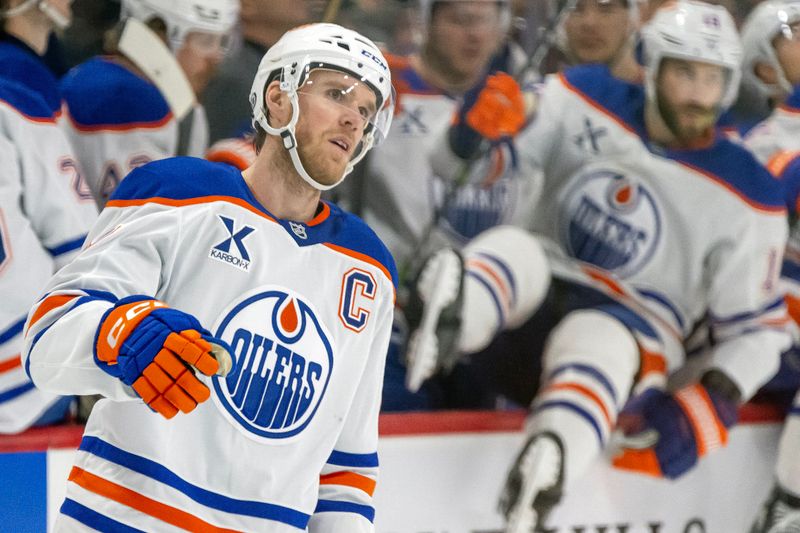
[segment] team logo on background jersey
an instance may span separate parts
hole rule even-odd
[[[640,270],[652,255],[660,239],[660,219],[658,210],[651,194],[642,183],[627,173],[617,170],[591,168],[581,172],[573,178],[560,198],[559,233],[566,250],[571,256],[613,272],[622,277],[628,276]]]
[[[217,336],[228,342],[232,349],[233,368],[227,377],[213,377],[213,385],[216,400],[229,419],[249,436],[254,438],[277,439],[290,437],[302,431],[312,419],[326,391],[333,365],[333,346],[316,313],[307,301],[297,294],[281,287],[268,286],[251,293],[230,308],[215,331]]]
[[[236,230],[236,222],[232,219],[222,215],[218,215],[228,233],[228,237],[213,247],[208,254],[210,258],[229,264],[244,271],[248,271],[251,262],[249,253],[244,243],[245,238],[255,231],[254,227],[245,225]]]

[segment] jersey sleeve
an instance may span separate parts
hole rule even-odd
[[[33,122],[25,119],[18,119],[10,134],[17,149],[17,159],[23,182],[22,208],[41,243],[54,259],[57,267],[64,265],[74,257],[82,245],[89,229],[97,217],[97,210],[84,180],[81,169],[63,132],[54,122],[46,121]]]
[[[392,297],[386,297],[379,316],[379,326],[371,347],[367,364],[360,380],[343,428],[334,449],[321,472],[318,504],[309,524],[309,533],[374,533],[374,519],[373,494],[376,486],[379,464],[377,451],[378,435],[378,423],[385,359],[387,353],[393,314]]]
[[[39,388],[61,394],[99,394],[112,399],[121,400],[138,398],[132,390],[105,372],[95,363],[94,344],[97,328],[103,314],[119,299],[129,295],[140,294],[156,296],[163,276],[171,269],[173,260],[170,243],[181,232],[180,210],[152,204],[141,206],[106,209],[89,236],[89,243],[72,263],[60,270],[47,286],[44,295],[30,311],[25,329],[23,363],[28,374]]]
[[[740,238],[715,252],[709,260],[711,280],[709,290],[709,312],[712,334],[716,344],[712,352],[711,365],[721,370],[736,382],[745,401],[778,370],[780,353],[789,347],[791,341],[790,322],[780,288],[779,278],[788,229],[785,211],[766,213],[752,209],[747,213],[742,213]]]

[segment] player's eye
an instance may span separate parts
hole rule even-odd
[[[333,88],[326,90],[326,95],[331,99],[336,102],[340,102],[344,100],[344,91],[340,89]]]
[[[360,108],[359,106],[359,112],[361,115],[365,120],[369,120],[371,115],[370,111],[365,107],[361,106]]]

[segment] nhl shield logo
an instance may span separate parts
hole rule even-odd
[[[326,391],[333,365],[333,348],[330,338],[312,307],[300,296],[282,287],[267,286],[250,293],[226,312],[215,333],[232,347],[233,368],[227,377],[213,377],[215,400],[229,420],[252,439],[277,439],[290,437],[302,431],[312,419]]]
[[[562,244],[569,255],[615,273],[621,277],[627,277],[637,272],[647,263],[654,252],[660,239],[661,229],[659,210],[653,196],[643,182],[628,171],[611,167],[588,167],[573,177],[560,198],[559,221],[559,233]]]

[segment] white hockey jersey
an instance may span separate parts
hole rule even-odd
[[[204,109],[198,104],[180,125],[171,112],[166,100],[155,85],[111,57],[96,57],[74,68],[61,80],[61,89],[67,108],[66,130],[83,168],[86,178],[99,207],[103,206],[121,179],[133,169],[148,162],[177,155],[202,157],[208,145],[208,125]],[[179,154],[179,130],[187,128],[184,153]]]
[[[800,142],[800,87],[798,87],[783,104],[777,107],[769,117],[751,130],[745,138],[745,144],[755,155],[779,180],[783,188],[785,203],[795,221],[791,229],[782,269],[782,282],[790,312],[796,322],[800,325],[800,225],[796,221],[800,211]]]
[[[705,146],[689,150],[674,150],[649,142],[644,123],[644,88],[614,79],[603,66],[577,67],[548,78],[534,122],[518,137],[517,148],[528,165],[544,170],[543,200],[531,214],[531,229],[557,242],[567,255],[611,272],[635,290],[637,297],[680,343],[691,331],[695,323],[707,316],[716,342],[710,364],[721,369],[737,383],[746,399],[777,370],[780,351],[786,348],[791,340],[786,328],[788,319],[777,281],[787,233],[786,213],[778,184],[746,150],[719,136]],[[670,370],[683,362],[670,360]]]
[[[529,190],[535,185],[530,181],[523,181],[510,169],[512,162],[507,150],[495,149],[487,156],[472,163],[470,173],[455,180],[445,179],[435,174],[428,158],[434,147],[434,141],[446,132],[460,103],[460,99],[428,84],[417,73],[406,58],[387,55],[392,73],[393,84],[397,92],[397,113],[386,141],[370,152],[362,190],[354,192],[362,206],[352,206],[387,244],[399,266],[406,265],[413,255],[422,257],[446,245],[458,248],[483,231],[496,225],[514,222],[517,213],[530,209],[522,200],[536,196]],[[355,181],[346,185],[355,186]]]
[[[20,365],[23,327],[27,313],[56,269],[70,260],[76,255],[97,215],[93,199],[81,180],[77,165],[62,131],[56,125],[54,112],[37,94],[19,84],[0,78],[0,221],[0,294],[3,303],[0,307],[0,433],[13,433],[26,429],[54,405],[59,397],[35,389]]]
[[[193,530],[298,531],[354,533],[371,531],[374,512],[371,502],[378,468],[377,426],[384,362],[393,314],[395,268],[391,256],[373,232],[356,218],[325,202],[316,218],[306,223],[276,219],[256,201],[239,172],[231,166],[192,158],[171,158],[140,167],[124,179],[106,206],[79,257],[49,283],[47,295],[31,313],[26,332],[26,367],[37,386],[59,393],[104,394],[88,420],[61,514],[98,530],[124,530],[123,524],[151,531]],[[93,343],[100,318],[116,299],[133,294],[148,294],[196,316],[207,329],[233,346],[234,368],[227,377],[205,378],[213,397],[190,413],[167,421],[149,409],[130,388],[95,365]]]

